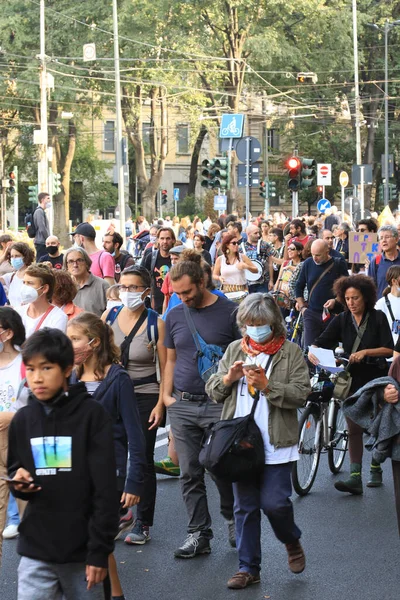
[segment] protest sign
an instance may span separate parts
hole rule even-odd
[[[349,232],[349,263],[356,263],[365,264],[367,258],[370,262],[379,252],[379,244],[376,233],[367,233]]]

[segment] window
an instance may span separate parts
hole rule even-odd
[[[278,131],[274,129],[269,129],[267,133],[268,139],[268,144],[269,150],[279,150],[280,146],[280,137]]]
[[[104,125],[104,140],[103,142],[104,152],[115,152],[115,121],[106,121]]]
[[[177,154],[189,154],[189,124],[177,124]]]

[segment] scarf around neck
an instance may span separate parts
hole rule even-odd
[[[269,355],[274,354],[282,347],[286,339],[284,335],[278,338],[271,338],[273,339],[264,343],[258,343],[253,340],[248,336],[244,336],[242,340],[241,345],[243,352],[249,356],[256,356],[262,353]]]

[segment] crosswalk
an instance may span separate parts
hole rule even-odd
[[[158,428],[156,440],[155,447],[156,448],[164,446],[168,444],[168,433],[170,429],[170,425],[168,425],[164,428]]]

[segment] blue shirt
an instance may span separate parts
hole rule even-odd
[[[0,306],[5,306],[3,305],[7,304],[7,298],[2,284],[0,282]]]
[[[386,274],[388,270],[391,266],[400,266],[400,251],[397,256],[393,261],[385,257],[384,252],[380,256],[380,262],[376,262],[378,257],[376,257],[370,262],[368,270],[368,276],[373,278],[377,287],[377,295],[378,299],[382,297],[383,292],[388,285],[386,278]]]

